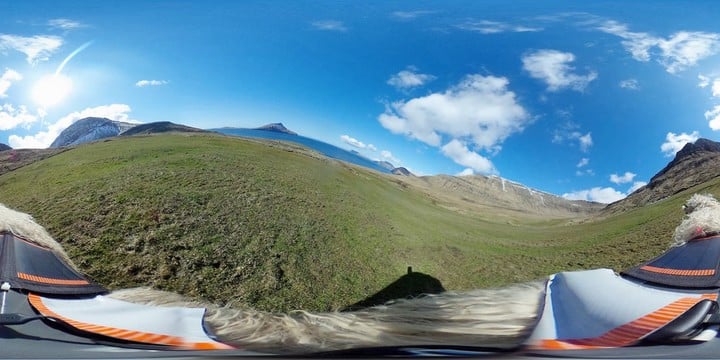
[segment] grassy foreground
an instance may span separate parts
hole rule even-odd
[[[276,311],[295,309],[326,310],[341,308],[365,299],[405,273],[407,266],[439,279],[444,287],[452,290],[493,286],[536,279],[561,270],[601,267],[622,269],[659,254],[669,244],[671,233],[682,217],[681,204],[693,190],[720,194],[718,180],[664,201],[620,215],[581,222],[494,221],[485,214],[461,214],[436,205],[419,192],[395,182],[388,176],[329,160],[291,146],[275,145],[210,134],[172,134],[122,138],[80,146],[0,176],[0,201],[13,208],[32,214],[64,247],[85,273],[110,288],[151,286],[219,303]]]

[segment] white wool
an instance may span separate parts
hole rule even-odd
[[[673,246],[681,246],[691,239],[704,237],[710,234],[720,232],[720,204],[711,194],[693,194],[687,201],[683,208],[687,214],[681,223],[675,230]]]
[[[118,299],[139,303],[163,306],[201,306],[209,309],[204,320],[221,341],[247,350],[290,353],[314,351],[326,351],[360,347],[418,345],[455,345],[509,347],[519,344],[528,334],[537,317],[544,292],[544,282],[537,282],[496,289],[486,289],[463,292],[448,292],[411,299],[404,299],[358,311],[317,313],[304,311],[297,311],[287,314],[275,314],[253,310],[219,307],[188,300],[175,294],[144,288],[131,289],[114,292],[108,296]]]

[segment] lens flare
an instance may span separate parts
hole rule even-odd
[[[46,76],[37,81],[34,86],[32,92],[32,97],[36,104],[43,108],[47,108],[58,104],[64,100],[70,93],[73,87],[73,83],[71,79],[61,73],[63,69],[71,59],[92,44],[92,42],[87,42],[75,50],[64,59],[58,67],[54,74]]]
[[[56,70],[55,74],[60,74],[63,69],[68,62],[75,56],[84,50],[93,43],[91,42],[87,42],[79,47],[66,57]]]
[[[36,83],[32,91],[32,98],[37,104],[45,108],[58,104],[68,96],[72,89],[72,81],[68,76],[57,73],[42,78]]]

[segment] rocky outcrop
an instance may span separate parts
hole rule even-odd
[[[115,121],[105,118],[89,117],[78,120],[60,133],[50,146],[50,148],[56,148],[75,145],[79,144],[116,136],[137,125],[129,123]]]
[[[720,176],[720,143],[705,139],[699,139],[694,143],[688,143],[681,150],[677,152],[675,158],[664,168],[654,176],[646,186],[639,189],[624,199],[608,206],[608,211],[613,212],[626,210],[641,206],[658,201]]]

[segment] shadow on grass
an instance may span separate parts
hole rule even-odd
[[[383,304],[391,300],[417,297],[426,294],[436,294],[444,292],[445,289],[439,280],[429,275],[418,272],[413,272],[411,267],[408,267],[408,272],[375,294],[363,300],[342,309],[341,311],[352,311]]]

